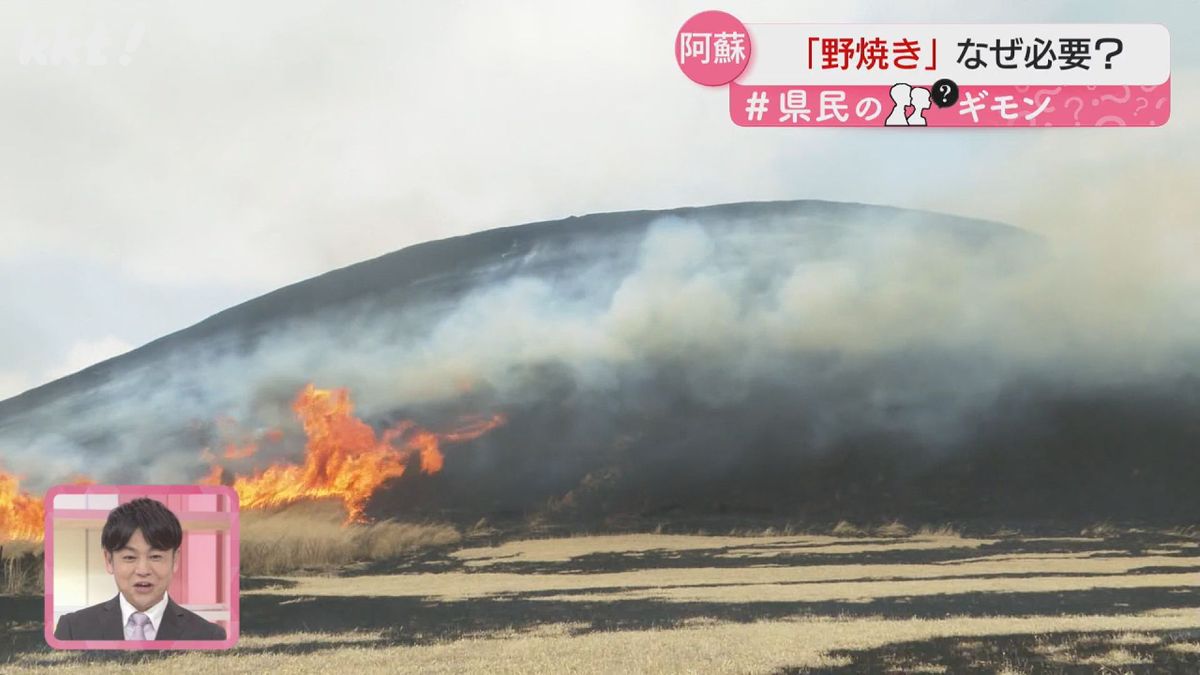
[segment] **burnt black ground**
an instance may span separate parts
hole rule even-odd
[[[562,591],[515,592],[492,597],[452,601],[415,597],[317,597],[285,592],[293,582],[276,577],[243,578],[242,636],[272,636],[303,632],[343,633],[358,629],[372,634],[357,644],[365,648],[426,644],[505,631],[527,631],[553,624],[570,623],[572,633],[675,628],[697,619],[737,623],[807,617],[926,619],[1068,615],[1132,616],[1150,610],[1200,608],[1200,589],[1171,587],[1044,592],[968,592],[923,596],[879,598],[868,602],[665,602],[653,600],[554,600]],[[919,564],[1022,553],[1064,553],[1131,557],[1151,548],[1195,556],[1196,550],[1178,550],[1192,539],[1164,533],[1125,533],[1108,538],[1083,541],[1031,541],[1013,536],[979,548],[959,548],[838,555],[823,554],[819,543],[803,553],[739,559],[720,557],[728,547],[681,551],[660,550],[588,555],[557,563],[496,562],[485,571],[574,575],[719,565],[732,569],[807,564],[847,564],[847,579],[854,579],[853,564]],[[1087,641],[1074,651],[1082,658],[1109,652],[1115,633],[965,637],[892,644],[866,651],[835,651],[830,656],[849,658],[849,664],[832,672],[909,672],[921,665],[945,666],[949,672],[992,672],[1008,664],[1030,673],[1098,673],[1096,666],[1071,666],[1049,660],[1044,653],[1046,646]],[[49,651],[42,640],[41,597],[0,597],[0,665],[17,653]],[[1197,672],[1200,656],[1167,650],[1171,642],[1200,640],[1200,631],[1147,631],[1161,639],[1158,645],[1120,645],[1150,663],[1121,668],[1119,672]],[[442,548],[387,564],[343,571],[346,576],[472,571]],[[277,646],[239,648],[239,652],[303,654],[343,646],[334,638]],[[86,662],[127,664],[159,660],[160,654],[91,653],[84,657]],[[1137,567],[1129,574],[1144,575],[1196,572],[1196,567]],[[588,588],[570,591],[572,595],[618,593],[640,587]],[[749,541],[737,548],[770,552],[776,545]],[[252,591],[270,586],[284,593],[263,596]],[[873,537],[856,540],[862,543],[887,543],[896,539]],[[970,579],[1023,575],[974,575]],[[783,672],[813,672],[794,667]]]
[[[849,657],[851,664],[817,670],[806,668],[784,668],[774,675],[877,673],[893,674],[920,672],[922,668],[943,667],[947,673],[991,674],[1006,666],[1030,675],[1089,675],[1115,673],[1138,675],[1156,673],[1191,675],[1200,671],[1200,654],[1184,654],[1170,650],[1170,645],[1179,642],[1195,643],[1200,637],[1200,630],[1185,631],[1148,631],[1138,633],[1160,639],[1160,643],[1151,645],[1129,645],[1120,643],[1120,633],[1113,632],[991,636],[980,638],[946,638],[917,642],[895,643],[878,649],[862,651],[836,650],[829,654],[835,657]],[[1080,659],[1101,657],[1114,649],[1123,649],[1145,663],[1130,663],[1105,667],[1093,664],[1066,664],[1047,659],[1043,651],[1052,646],[1069,646]]]

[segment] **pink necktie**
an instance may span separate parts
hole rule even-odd
[[[146,634],[146,628],[150,623],[150,618],[145,614],[141,612],[135,612],[130,617],[130,623],[132,627],[132,633],[131,640],[145,640],[149,639]]]

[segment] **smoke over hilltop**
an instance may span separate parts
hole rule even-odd
[[[0,451],[5,469],[23,474],[25,488],[41,489],[80,471],[104,482],[193,482],[207,472],[214,449],[270,438],[255,452],[225,454],[225,469],[241,474],[301,455],[305,443],[290,404],[305,383],[350,389],[359,417],[380,428],[407,418],[435,428],[466,414],[504,413],[507,425],[445,450],[445,469],[439,475],[404,474],[370,503],[372,513],[454,512],[467,518],[494,512],[635,513],[722,509],[852,515],[1188,518],[1197,514],[1200,473],[1200,315],[1195,275],[1114,266],[1084,245],[1056,247],[1008,226],[926,213],[820,202],[788,202],[604,215],[511,228],[421,245],[278,291],[102,365],[0,404]]]

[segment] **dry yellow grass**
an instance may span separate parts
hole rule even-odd
[[[492,547],[469,548],[454,552],[453,557],[465,561],[468,566],[481,567],[496,562],[562,562],[581,556],[602,553],[636,554],[652,551],[690,551],[716,549],[726,549],[721,556],[770,556],[793,553],[845,554],[878,551],[954,548],[973,548],[993,543],[991,539],[965,539],[955,533],[951,535],[923,535],[897,541],[869,543],[843,537],[816,535],[770,536],[723,536],[632,534],[515,541]]]
[[[636,558],[653,551],[681,552],[719,550],[722,560],[742,550],[751,561],[759,555],[758,545],[774,551],[855,553],[875,549],[878,545],[822,536],[754,538],[638,534],[517,541],[493,547],[463,549],[451,555],[469,565],[471,572],[453,571],[434,573],[381,575],[354,579],[294,578],[295,587],[264,591],[269,593],[329,596],[393,595],[451,600],[506,595],[534,591],[561,591],[553,600],[587,601],[647,598],[659,600],[720,602],[861,600],[875,598],[978,592],[1021,592],[1124,588],[1194,587],[1200,584],[1200,577],[1189,571],[1200,559],[1188,556],[1092,556],[1094,552],[1049,554],[1039,553],[985,555],[945,562],[918,564],[849,564],[721,567],[703,566],[705,558],[699,558],[696,567],[655,567],[651,564],[630,571],[581,574],[493,571],[488,568],[515,563],[561,563],[599,553],[626,553]],[[938,540],[918,537],[893,543],[899,551],[938,545]],[[1135,568],[1148,567],[1181,568],[1178,574],[1124,575]],[[940,544],[944,548],[976,547],[987,541],[949,538]],[[587,597],[573,593],[587,589]],[[1063,577],[1054,574],[1087,575]]]
[[[1146,664],[1151,663],[1151,659],[1140,656],[1124,648],[1117,648],[1102,654],[1078,659],[1074,662],[1081,665],[1090,665],[1112,667]]]
[[[1178,642],[1166,646],[1166,650],[1182,654],[1193,654],[1200,655],[1200,642]]]
[[[1096,635],[1087,635],[1062,641],[1049,640],[1047,635],[1042,637],[1031,651],[1044,657],[1050,662],[1063,665],[1092,665],[1113,667],[1146,663],[1151,661],[1129,651],[1124,647],[1146,647],[1158,645],[1162,642],[1162,637],[1143,633],[1125,632],[1115,635],[1106,634]],[[1078,652],[1097,648],[1109,648],[1107,652],[1084,657],[1080,656]]]
[[[302,570],[332,569],[357,561],[387,560],[418,549],[455,543],[461,540],[461,534],[452,526],[441,524],[415,524],[386,521],[367,524],[343,525],[345,514],[339,504],[328,502],[305,502],[278,511],[250,511],[242,514],[240,556],[242,574],[250,575],[278,574]]]
[[[0,540],[0,558],[6,559],[19,558],[28,555],[35,555],[40,554],[43,550],[43,543],[24,540]]]
[[[581,593],[565,593],[541,596],[540,600],[551,602],[612,602],[634,600],[649,600],[679,602],[719,602],[736,603],[759,602],[869,602],[875,599],[973,593],[1040,593],[1116,589],[1200,587],[1200,577],[1193,572],[1178,574],[1140,575],[1149,578],[1100,576],[1062,579],[1053,577],[1000,579],[950,579],[895,581],[858,581],[795,585],[754,584],[695,587],[664,587]]]
[[[600,553],[636,553],[658,550],[685,551],[729,547],[755,543],[769,545],[798,541],[798,537],[754,537],[647,534],[584,536],[553,539],[531,539],[507,542],[497,546],[468,548],[453,552],[452,557],[466,561],[475,561],[486,564],[496,560],[530,562],[557,562],[566,561],[576,557]],[[822,541],[834,542],[840,540],[826,536]]]
[[[842,540],[831,537],[826,538],[816,537],[805,538],[802,542],[790,547],[783,543],[768,548],[755,544],[740,546],[733,546],[717,557],[729,557],[742,558],[755,557],[764,558],[787,554],[803,555],[808,554],[834,555],[879,552],[905,551],[966,548],[975,548],[992,543],[996,540],[976,539],[966,539],[959,536],[946,537],[938,536],[918,536],[879,543],[865,543],[860,540]]]
[[[1042,636],[1031,650],[1032,652],[1040,655],[1053,662],[1064,663],[1069,663],[1074,661],[1075,657],[1074,652],[1075,642],[1069,641],[1065,642],[1049,641],[1045,638],[1048,636]]]
[[[860,571],[834,566],[801,568],[766,568],[755,570],[715,568],[651,569],[629,572],[590,574],[476,573],[455,572],[368,576],[351,578],[291,577],[292,587],[262,590],[267,594],[350,597],[380,595],[456,600],[537,591],[561,591],[561,595],[546,596],[542,599],[581,601],[623,600],[645,598],[683,602],[815,601],[848,600],[985,591],[1029,592],[1115,588],[1176,588],[1200,586],[1200,577],[1194,573],[1118,576],[1000,578],[967,579],[973,570],[963,570],[962,579],[924,579],[920,576],[939,576],[937,566],[914,566],[922,569],[908,570],[866,565]],[[1126,561],[1115,561],[1106,568],[1117,572],[1130,567]],[[910,578],[884,581],[871,580],[869,575],[888,577],[901,574]],[[572,592],[586,589],[591,592],[585,596]]]
[[[957,594],[1047,592],[1100,589],[1139,589],[1193,592],[1200,579],[1192,570],[1200,561],[1200,551],[1176,548],[1168,556],[1122,551],[1123,555],[1095,556],[1097,539],[1077,540],[1086,551],[1024,554],[1019,548],[990,556],[982,541],[933,530],[883,546],[904,553],[901,563],[871,564],[764,564],[763,550],[782,555],[879,553],[879,542],[823,536],[774,536],[764,537],[633,535],[531,540],[461,550],[451,555],[470,569],[351,577],[289,576],[288,583],[242,593],[260,606],[296,598],[319,617],[325,597],[347,607],[350,598],[403,598],[413,606],[434,606],[443,601],[505,602],[527,592],[526,602],[552,600],[580,610],[553,624],[526,622],[514,613],[513,623],[484,624],[469,632],[399,636],[391,630],[265,635],[243,615],[243,638],[232,652],[140,656],[113,662],[67,653],[25,653],[3,667],[16,673],[52,667],[58,672],[88,672],[97,668],[131,673],[171,671],[218,674],[270,672],[557,673],[764,673],[790,667],[821,669],[861,665],[858,655],[909,642],[958,637],[957,648],[985,654],[988,641],[1009,636],[1041,636],[1027,653],[1048,663],[1117,668],[1149,663],[1146,650],[1190,656],[1200,652],[1195,641],[1170,644],[1151,632],[1200,630],[1200,614],[1187,607],[1158,607],[1137,611],[1061,616],[1052,601],[1041,615],[984,616],[946,600],[948,618],[887,618],[867,609],[865,617],[831,613],[749,621],[722,621],[723,612],[689,617],[665,629],[632,623],[626,630],[598,631],[590,617],[595,601],[637,598],[741,607],[758,600],[848,603],[922,596],[952,598]],[[983,664],[1000,672],[1029,673],[1029,660],[1005,656],[1003,661]],[[283,517],[261,514],[248,519],[268,535],[289,521]],[[953,668],[924,659],[904,664],[904,672],[953,672]],[[595,560],[619,560],[611,572],[590,572],[579,565]],[[928,547],[957,551],[953,555],[923,557]],[[675,565],[655,566],[658,554],[668,555]],[[1128,574],[1139,567],[1163,568],[1149,574]],[[411,544],[381,544],[383,554]],[[529,564],[530,569],[507,570],[513,562]],[[747,564],[729,565],[739,555]]]
[[[43,549],[42,543],[19,540],[0,541],[0,595],[41,594],[43,587],[44,568],[42,555]]]
[[[837,523],[832,530],[832,534],[837,536],[846,537],[862,536],[867,533],[864,530],[849,522],[844,520]]]
[[[301,634],[267,638],[245,637],[232,652],[178,654],[159,659],[121,664],[121,673],[179,672],[224,675],[266,672],[297,673],[393,672],[416,673],[726,673],[769,672],[785,667],[827,668],[851,665],[845,657],[830,658],[832,650],[868,650],[892,643],[949,637],[1121,630],[1167,630],[1197,627],[1200,621],[1193,611],[1179,610],[1169,616],[1147,617],[1077,616],[998,618],[981,617],[930,620],[832,619],[757,622],[659,630],[620,631],[574,635],[548,626],[534,632],[505,632],[430,645],[373,647],[371,633]],[[52,666],[56,672],[78,673],[95,669],[71,652],[20,658],[11,664],[12,672],[36,671]],[[288,644],[303,644],[315,650],[301,654],[282,653]]]
[[[958,538],[962,536],[960,532],[952,526],[947,524],[941,525],[924,525],[916,532],[917,536],[926,537],[951,538]]]
[[[909,528],[899,521],[894,521],[875,528],[874,533],[876,536],[889,537],[894,537],[896,538],[909,536],[912,532]]]
[[[1109,644],[1120,646],[1143,646],[1156,645],[1162,642],[1162,638],[1158,636],[1134,633],[1127,632],[1104,640]]]
[[[1106,538],[1117,536],[1127,531],[1110,523],[1104,522],[1096,523],[1084,528],[1081,532],[1081,536],[1090,537]]]

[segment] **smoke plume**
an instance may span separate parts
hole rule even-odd
[[[434,477],[408,473],[372,502],[374,512],[442,512],[472,517],[492,512],[643,513],[719,509],[827,514],[915,514],[922,517],[1111,515],[1168,518],[1194,507],[1200,435],[1200,277],[1174,247],[1111,248],[1100,237],[1045,240],[999,224],[873,207],[793,203],[731,206],[543,225],[534,236],[502,230],[458,259],[452,253],[473,238],[444,244],[445,266],[385,292],[361,294],[313,312],[283,312],[266,297],[255,307],[271,320],[207,334],[145,359],[121,357],[94,384],[86,380],[34,405],[15,398],[0,408],[0,452],[27,489],[41,489],[80,471],[102,482],[195,482],[228,445],[223,464],[240,473],[299,458],[305,443],[290,403],[305,384],[349,389],[360,417],[381,428],[407,418],[432,428],[465,414],[503,413],[510,422],[493,433],[446,450],[445,471]],[[235,450],[271,434],[256,452]]]

